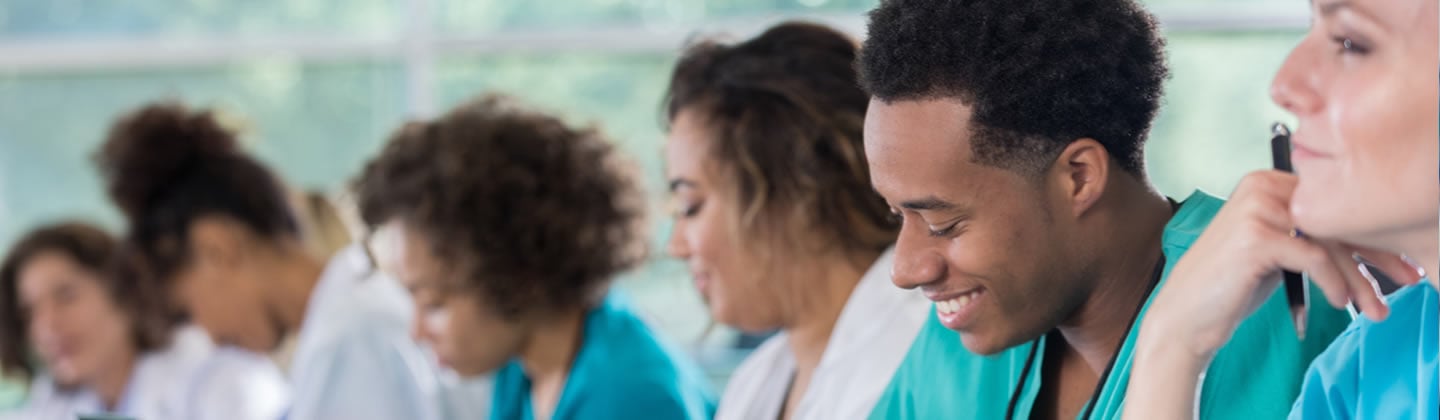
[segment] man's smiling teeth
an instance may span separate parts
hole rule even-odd
[[[952,314],[957,312],[969,305],[979,292],[979,290],[976,290],[952,299],[936,302],[937,309],[940,313],[947,314]]]

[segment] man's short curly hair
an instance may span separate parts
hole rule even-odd
[[[594,304],[617,274],[637,265],[645,257],[644,200],[634,169],[597,130],[568,128],[560,119],[526,109],[506,97],[493,95],[463,104],[436,120],[406,124],[393,135],[379,157],[369,163],[355,185],[362,218],[371,228],[396,219],[426,238],[437,258],[457,272],[458,287],[471,291],[506,318]]]
[[[1033,174],[1048,167],[1061,150],[1075,139],[1091,138],[1101,143],[1126,172],[1143,178],[1144,167],[1143,146],[1158,108],[1167,71],[1163,54],[1164,44],[1153,17],[1133,0],[885,0],[870,13],[869,32],[858,64],[865,89],[880,101],[955,98],[972,107],[975,136],[972,145],[977,162]]]

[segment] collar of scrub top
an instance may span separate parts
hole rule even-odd
[[[372,272],[376,270],[380,267],[379,261],[375,255],[371,245],[375,235],[373,229],[371,229],[366,231],[362,238],[361,237],[360,247]]]
[[[1028,381],[1031,370],[1041,344],[1043,336],[1033,341],[1020,376],[1020,380],[1012,392],[1004,419],[1013,419],[1018,405],[1021,394]],[[1128,337],[1146,303],[1163,276],[1166,259],[1162,248],[1161,254],[1157,262],[1142,300],[1135,309],[1130,322],[1123,337]],[[1084,413],[1079,419],[1086,420],[1091,418],[1100,396],[1104,389],[1118,357],[1120,349],[1117,348],[1116,354],[1111,357],[1088,401]],[[1178,210],[1181,204],[1172,198],[1166,197],[1171,207],[1172,217]],[[1053,330],[1045,336],[1054,334]]]
[[[79,419],[98,418],[109,419],[117,415],[122,419],[128,419],[128,416],[135,415],[137,394],[136,385],[140,376],[141,366],[143,356],[136,358],[129,378],[116,405],[114,410],[105,409],[103,401],[99,401],[103,415],[102,416],[88,415],[78,415]],[[93,394],[98,400],[99,394]]]

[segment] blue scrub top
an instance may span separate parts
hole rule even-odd
[[[1391,313],[1385,321],[1377,322],[1364,318],[1357,319],[1309,368],[1300,396],[1290,412],[1290,419],[1436,419],[1440,410],[1440,365],[1437,361],[1437,337],[1440,333],[1440,294],[1427,282],[1399,290],[1389,297]]]
[[[582,342],[552,416],[554,420],[613,419],[711,419],[716,407],[716,397],[698,366],[680,351],[660,338],[637,316],[628,300],[612,291],[598,307],[590,311],[585,320]],[[512,361],[496,373],[491,420],[529,420],[533,418],[530,399],[530,383],[517,359]]]

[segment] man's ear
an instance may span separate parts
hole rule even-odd
[[[1107,186],[1108,173],[1111,168],[1110,156],[1104,146],[1094,139],[1084,138],[1071,142],[1056,159],[1052,174],[1069,199],[1073,215],[1078,216],[1083,214],[1093,207],[1103,195]]]

